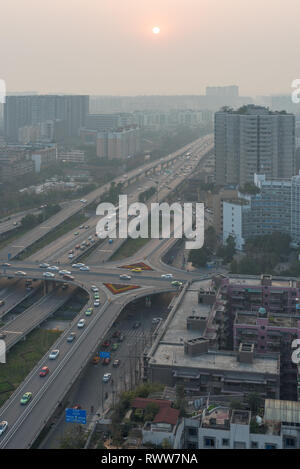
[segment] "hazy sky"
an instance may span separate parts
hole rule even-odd
[[[289,93],[292,79],[300,78],[300,0],[1,0],[0,55],[1,62],[0,77],[6,81],[8,90],[13,91],[35,90],[41,92],[63,92],[128,95],[141,94],[203,94],[207,85],[239,84],[242,95]],[[162,32],[156,36],[151,31],[153,26],[159,26]]]

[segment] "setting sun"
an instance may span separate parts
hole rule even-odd
[[[160,32],[160,28],[156,26],[157,27],[153,27],[152,32],[155,34],[159,34]]]

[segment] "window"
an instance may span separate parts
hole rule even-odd
[[[215,446],[215,439],[213,438],[206,438],[205,436],[204,441],[204,445],[205,447],[209,447],[214,448]]]
[[[295,438],[287,437],[286,436],[285,441],[284,447],[287,448],[295,448],[296,446],[296,440]]]
[[[265,449],[276,449],[277,447],[277,445],[268,443],[265,444]]]
[[[196,436],[197,434],[197,428],[188,428],[188,432],[189,436]]]
[[[258,447],[258,442],[251,442],[251,449],[257,449]]]
[[[222,446],[229,446],[229,439],[222,439]]]

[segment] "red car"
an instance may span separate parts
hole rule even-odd
[[[102,345],[102,347],[107,348],[110,346],[110,342],[109,341],[105,341]]]
[[[104,358],[102,362],[102,365],[109,365],[110,362],[110,358]]]
[[[40,370],[39,375],[41,377],[45,377],[49,372],[50,371],[48,367],[46,366],[45,366]]]

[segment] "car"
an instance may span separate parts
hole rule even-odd
[[[72,407],[72,409],[79,410],[83,409],[82,408],[80,405],[76,405]]]
[[[74,280],[74,276],[68,275],[69,274],[64,274],[63,277],[63,279],[73,281]]]
[[[142,269],[138,267],[139,268],[135,268],[131,269],[131,272],[138,272],[138,273],[142,272]]]
[[[70,254],[74,254],[74,250],[72,249],[67,253]]]
[[[75,247],[76,250],[79,250],[80,249],[80,245],[78,243]]]
[[[54,276],[56,275],[50,272],[44,272],[43,275],[45,277],[52,278],[56,277]]]
[[[81,204],[82,203],[86,203],[88,201],[85,199],[80,199]]]
[[[92,360],[92,364],[96,364],[95,365],[99,363],[100,361],[100,357],[98,356],[94,356]]]
[[[110,364],[110,359],[111,358],[107,357],[103,359],[102,364],[103,365],[105,366]]]
[[[162,278],[170,279],[173,278],[173,274],[169,274],[171,273],[167,274],[162,274],[161,277]]]
[[[88,238],[89,241],[93,241],[93,237],[90,235]]]
[[[79,328],[83,328],[85,325],[85,319],[80,319],[77,324],[78,329]]]
[[[10,264],[5,262],[5,263],[2,264],[3,267],[9,267],[12,265]]]
[[[110,350],[115,351],[119,348],[119,344],[118,343],[114,343],[112,346],[112,349]]]
[[[59,275],[63,275],[61,276],[66,275],[71,275],[71,272],[67,270],[60,270],[59,273]]]
[[[51,266],[47,263],[42,263],[38,266],[41,268],[47,268]]]
[[[60,351],[57,349],[55,349],[51,351],[49,355],[49,359],[52,360],[56,359],[59,355]]]
[[[42,367],[39,373],[40,378],[41,377],[45,377],[50,371],[48,367],[47,366],[43,366],[45,367]]]
[[[5,300],[1,299],[3,300],[0,300],[0,307],[5,305]]]
[[[24,393],[20,401],[21,405],[25,405],[31,400],[32,396],[32,392],[28,392]]]
[[[87,266],[81,266],[80,269],[82,271],[88,271],[91,269]]]
[[[164,318],[156,317],[158,318],[153,318],[152,320],[152,324],[156,324],[164,320],[162,319]]]
[[[183,285],[183,283],[179,281],[172,281],[172,286],[178,286],[178,287]]]
[[[93,312],[93,308],[88,308],[85,313],[86,316],[91,316]]]
[[[74,235],[74,236],[78,236],[79,234],[79,232],[75,232]]]
[[[89,225],[85,225],[85,229],[89,229],[91,227]]]
[[[141,322],[138,321],[134,323],[133,328],[134,329],[136,329],[140,327],[141,326]]]
[[[102,347],[107,348],[110,346],[110,342],[108,340],[102,343]]]
[[[84,229],[84,225],[82,225],[78,228],[80,229]]]
[[[94,303],[94,307],[99,307],[100,305],[100,301],[99,300],[95,300]]]
[[[120,279],[129,280],[131,280],[131,276],[126,274],[121,274],[120,277]]]
[[[59,268],[56,266],[51,266],[47,269],[50,271],[52,271],[59,272]]]
[[[104,383],[108,383],[110,380],[112,375],[110,374],[112,373],[105,373],[103,376],[102,380]]]
[[[67,338],[67,342],[70,343],[71,343],[75,340],[76,336],[76,333],[75,332],[71,332]]]
[[[114,367],[119,367],[121,361],[119,360],[121,359],[116,359],[115,361],[114,359],[113,366]]]
[[[112,335],[113,338],[119,338],[121,335],[121,331],[117,330],[118,331],[115,331]]]
[[[96,292],[100,291],[99,290],[98,287],[97,287],[94,285],[91,286],[91,291]]]
[[[0,436],[5,432],[8,426],[8,422],[3,420],[4,421],[0,421]]]
[[[74,255],[73,254],[69,254],[68,257],[70,260],[74,258]]]
[[[73,269],[74,268],[78,268],[79,270],[80,267],[84,267],[86,265],[82,263],[74,263],[76,264],[72,264]]]
[[[16,270],[15,275],[25,277],[27,274],[25,272],[21,271],[17,271]]]

